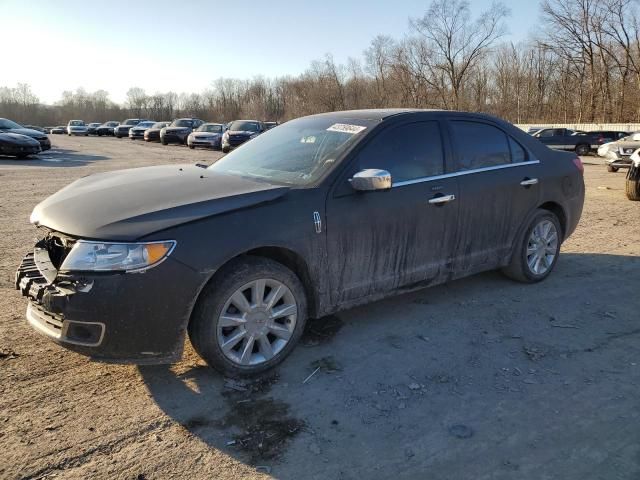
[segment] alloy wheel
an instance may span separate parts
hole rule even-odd
[[[527,245],[526,258],[528,267],[533,274],[538,275],[545,275],[552,265],[557,254],[558,244],[558,233],[555,224],[551,221],[545,219],[538,223],[532,230]]]
[[[258,279],[246,284],[235,291],[226,302],[218,319],[217,328],[217,337],[218,345],[226,358],[241,366],[257,365],[268,361],[280,353],[289,342],[295,329],[298,307],[295,297],[287,286],[275,279]]]

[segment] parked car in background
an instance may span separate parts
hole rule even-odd
[[[541,130],[542,130],[543,127],[531,127],[527,130],[527,134],[532,135],[536,133]]]
[[[640,201],[640,148],[631,155],[631,163],[626,179],[626,185],[625,187],[628,200]]]
[[[52,128],[50,132],[52,134],[66,134],[67,132],[67,127],[63,125],[59,126],[57,126]]]
[[[128,135],[131,140],[140,139],[144,139],[144,134],[146,130],[152,127],[157,122],[150,120],[146,120],[140,122],[135,126],[130,129]]]
[[[89,123],[87,126],[89,136],[90,135],[96,135],[96,129],[102,125],[101,123],[97,122],[92,122],[94,123]]]
[[[129,130],[134,126],[143,121],[146,121],[146,119],[127,119],[114,128],[114,135],[116,138],[120,138],[128,136]]]
[[[266,130],[264,123],[256,120],[237,120],[230,123],[222,138],[222,150],[225,154],[249,140],[258,136]]]
[[[51,148],[51,143],[46,133],[26,128],[15,122],[4,118],[0,118],[0,133],[14,133],[28,136],[38,141],[43,152]]]
[[[224,125],[219,123],[204,123],[194,131],[187,136],[187,144],[190,148],[203,147],[217,149],[222,149],[222,137],[224,130]]]
[[[579,155],[588,155],[591,151],[596,149],[605,142],[604,136],[597,134],[592,134],[585,132],[562,128],[545,128],[540,130],[532,135],[550,148],[560,150],[574,151]]]
[[[67,134],[70,136],[75,135],[88,136],[88,129],[83,120],[69,120],[67,127]]]
[[[113,136],[114,134],[114,128],[118,126],[120,122],[114,121],[109,121],[104,123],[97,127],[95,131],[96,135],[101,136]]]
[[[279,125],[279,123],[277,122],[264,122],[265,129],[268,130],[273,128]]]
[[[53,128],[56,128],[53,126],[46,126],[44,127],[45,133],[49,134]]]
[[[632,163],[631,156],[640,146],[640,132],[636,132],[617,141],[605,144],[598,148],[598,155],[605,159],[605,163],[609,172],[616,172],[621,168],[629,168]]]
[[[170,143],[177,143],[186,145],[189,134],[205,122],[196,118],[181,118],[175,120],[168,126],[161,129],[160,136],[161,143],[164,145],[168,145]]]
[[[25,128],[37,131],[43,133],[48,133],[45,128],[39,126],[29,125],[23,125],[22,124],[23,128]]]
[[[0,132],[0,156],[9,156],[16,157],[20,159],[26,158],[30,155],[40,153],[41,149],[40,143],[35,139],[26,135],[14,133],[6,133]]]
[[[194,165],[166,165],[103,173],[81,178],[35,206],[30,221],[42,229],[41,239],[18,267],[14,284],[29,300],[26,317],[34,329],[64,346],[97,359],[119,362],[168,363],[180,359],[186,331],[196,351],[212,366],[229,376],[254,375],[274,367],[291,352],[302,335],[308,317],[317,318],[360,304],[489,270],[500,269],[509,277],[528,284],[542,281],[555,269],[562,243],[574,232],[581,215],[584,199],[583,165],[575,153],[553,151],[505,121],[487,115],[459,112],[391,109],[327,113],[292,120],[264,134],[204,169]]]
[[[162,122],[157,122],[150,128],[144,131],[144,137],[143,137],[145,141],[150,142],[160,141],[160,133],[162,129],[168,126],[171,122],[166,121]]]
[[[603,144],[619,140],[630,135],[630,132],[623,131],[601,130],[593,131],[586,132],[592,135],[597,135],[603,137]]]

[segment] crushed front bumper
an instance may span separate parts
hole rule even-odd
[[[203,280],[203,276],[181,263],[170,258],[161,264],[142,273],[59,273],[51,261],[44,243],[39,242],[33,252],[26,255],[16,273],[15,286],[29,301],[26,315],[28,323],[37,331],[66,348],[102,361],[145,364],[170,363],[180,358],[189,317]]]

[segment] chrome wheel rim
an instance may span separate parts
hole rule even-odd
[[[528,240],[526,257],[528,266],[531,272],[537,275],[542,275],[548,272],[552,265],[557,254],[558,242],[558,234],[554,223],[549,220],[543,220],[536,225],[533,229]]]
[[[268,361],[280,353],[289,342],[293,334],[296,324],[298,308],[294,295],[286,285],[274,279],[259,279],[248,283],[236,290],[226,302],[218,319],[217,328],[217,337],[218,345],[226,358],[241,366],[257,365]]]

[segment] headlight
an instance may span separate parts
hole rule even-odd
[[[138,271],[150,268],[159,264],[170,254],[176,245],[176,241],[169,241],[146,243],[115,243],[81,241],[76,242],[62,264],[61,270],[66,271]]]

